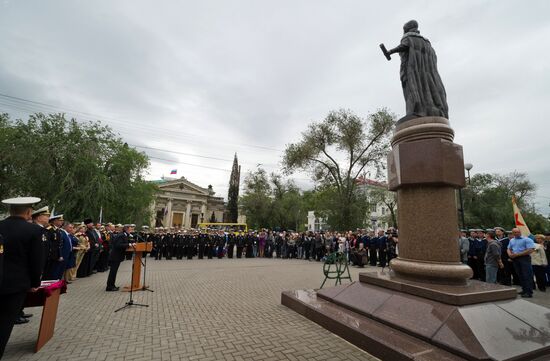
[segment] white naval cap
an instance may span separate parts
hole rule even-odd
[[[2,200],[2,203],[7,205],[14,206],[26,206],[30,207],[34,204],[38,203],[42,199],[35,197],[14,197],[16,198],[11,198]]]
[[[33,211],[32,214],[34,216],[42,214],[46,215],[50,215],[49,207],[47,206],[45,206],[43,207]]]
[[[58,214],[56,215],[52,215],[49,219],[50,221],[58,219],[63,220],[64,220],[63,216],[65,215],[62,214]]]

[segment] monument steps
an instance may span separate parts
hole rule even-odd
[[[368,352],[384,360],[550,360],[550,312],[545,308],[521,299],[510,299],[462,305],[450,304],[394,290],[390,287],[371,284],[368,279],[376,278],[372,273],[365,277],[360,277],[361,281],[315,291],[309,290],[287,291],[282,294],[282,304],[290,308]],[[502,297],[503,292],[510,295],[510,288],[492,285],[486,289],[493,293],[500,288],[497,296]],[[466,292],[468,286],[458,286],[462,293],[470,295],[480,290],[481,286],[473,281],[472,292]],[[389,282],[388,275],[384,274],[382,278]]]
[[[319,297],[315,290],[310,290],[283,291],[281,298],[282,304],[288,307],[356,346],[383,360],[402,361],[461,361],[465,359],[448,352],[399,330],[388,327],[384,324]]]

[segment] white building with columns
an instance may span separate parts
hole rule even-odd
[[[151,206],[152,212],[151,226],[155,227],[196,228],[198,223],[214,221],[223,223],[225,207],[223,197],[216,197],[212,187],[204,188],[197,185],[189,181],[184,177],[176,179],[162,179],[154,182],[159,187],[154,201]]]

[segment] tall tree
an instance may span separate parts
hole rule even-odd
[[[244,183],[244,193],[240,199],[240,203],[243,211],[247,218],[247,223],[253,228],[277,228],[291,230],[303,230],[305,227],[305,220],[308,208],[307,209],[303,194],[292,180],[285,180],[279,175],[273,173],[269,176],[264,169],[258,168],[257,170],[247,174]]]
[[[238,219],[238,201],[239,197],[240,177],[240,173],[241,169],[238,163],[237,155],[235,152],[234,160],[229,182],[228,197],[228,206],[227,204],[228,212],[228,221],[232,223],[236,223]]]
[[[544,233],[550,231],[550,226],[548,219],[538,214],[532,200],[535,194],[536,186],[529,179],[526,173],[513,172],[508,174],[487,174],[483,173],[472,175],[471,181],[463,191],[466,226],[471,227],[480,227],[484,228],[498,226],[509,228],[515,227],[511,198],[514,196],[531,231],[535,233]]]
[[[253,228],[258,228],[267,227],[271,228],[273,224],[271,216],[272,205],[271,188],[268,176],[265,170],[261,168],[247,174],[244,181],[243,194],[240,200],[244,213],[246,216],[248,225]]]
[[[67,120],[63,114],[53,114],[47,115],[39,113],[31,116],[27,121],[19,120],[12,121],[7,114],[0,115],[0,197],[31,194],[42,198],[43,203],[55,208],[56,212],[63,212],[69,220],[80,220],[90,216],[97,218],[103,206],[103,219],[122,223],[134,222],[139,223],[146,222],[149,217],[149,206],[152,201],[156,187],[143,179],[142,174],[149,164],[148,156],[129,147],[107,127],[98,123],[81,123],[73,119]]]
[[[351,229],[363,224],[366,210],[362,194],[356,191],[356,180],[364,169],[368,168],[379,173],[385,168],[385,159],[390,147],[389,138],[394,125],[396,116],[385,109],[381,109],[370,115],[365,120],[348,110],[331,111],[323,121],[311,123],[302,134],[302,139],[297,143],[288,145],[285,151],[283,159],[283,167],[287,174],[300,170],[308,172],[316,183],[334,194],[335,198],[332,206],[328,211],[328,221],[333,228],[342,230]]]

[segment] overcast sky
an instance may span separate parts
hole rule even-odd
[[[226,197],[231,161],[236,151],[244,173],[260,164],[269,171],[277,170],[285,144],[296,141],[309,122],[322,119],[331,109],[349,108],[363,117],[383,106],[402,116],[405,108],[399,78],[399,57],[387,62],[377,45],[383,41],[389,49],[399,43],[403,23],[413,18],[419,21],[421,34],[430,39],[438,55],[438,66],[447,92],[451,124],[456,132],[455,142],[464,146],[465,160],[475,165],[471,173],[525,171],[537,185],[537,209],[547,215],[550,211],[550,144],[548,138],[550,127],[550,47],[550,1],[394,1],[390,2],[298,0],[286,1],[135,1],[41,1],[0,0],[0,93],[47,104],[57,108],[0,97],[0,110],[22,118],[30,111],[64,110],[82,120],[99,119],[110,125],[131,145],[167,150],[139,149],[152,156],[148,179],[157,179],[177,168],[179,174],[204,187],[211,183],[218,195]],[[297,184],[308,187],[306,175],[297,175]]]

